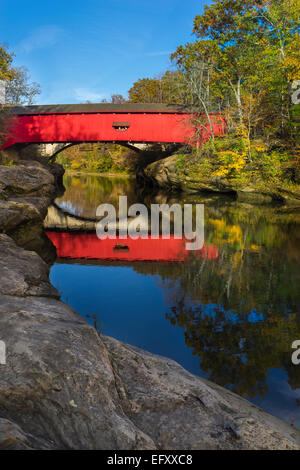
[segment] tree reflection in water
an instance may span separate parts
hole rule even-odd
[[[251,398],[258,394],[262,397],[268,390],[266,382],[269,369],[283,367],[288,375],[289,384],[293,389],[300,388],[300,368],[291,364],[291,345],[294,340],[300,338],[300,321],[299,308],[300,302],[299,277],[300,242],[299,225],[295,221],[295,214],[280,214],[280,209],[252,208],[234,202],[225,207],[206,207],[206,243],[218,246],[219,256],[216,260],[192,256],[183,263],[176,266],[135,266],[138,272],[150,272],[159,274],[170,305],[167,317],[173,325],[184,329],[185,342],[199,358],[202,371],[211,380],[229,388],[245,397]]]
[[[201,368],[212,381],[228,386],[234,391],[249,398],[259,394],[263,397],[267,390],[266,379],[269,369],[284,367],[289,377],[289,383],[293,389],[300,387],[300,370],[291,364],[291,344],[295,339],[300,338],[299,291],[300,282],[298,263],[300,255],[299,236],[299,226],[289,221],[284,225],[274,223],[271,217],[266,218],[262,210],[260,216],[255,216],[251,213],[241,209],[225,211],[221,218],[209,218],[207,222],[207,237],[218,246],[220,258],[209,263],[195,258],[186,263],[181,272],[180,285],[183,295],[172,307],[167,316],[172,324],[184,328],[185,342],[201,360]]]

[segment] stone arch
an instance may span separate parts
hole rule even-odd
[[[49,143],[25,143],[15,144],[1,151],[6,158],[10,160],[26,160],[30,159],[39,160],[45,158],[48,162],[53,163],[57,155],[64,150],[73,146],[84,143],[86,142],[78,142]],[[111,142],[102,141],[93,143],[110,143],[120,145],[136,152],[139,153],[148,148],[148,144],[144,144],[119,141]]]

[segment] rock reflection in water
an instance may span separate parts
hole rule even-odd
[[[83,216],[87,219],[95,217],[95,212],[98,205],[104,203],[109,203],[117,206],[119,195],[127,195],[128,199],[128,204],[130,205],[136,202],[136,198],[135,179],[123,176],[111,178],[103,176],[85,175],[70,175],[66,174],[64,178],[64,185],[66,189],[64,195],[56,199],[57,205],[74,215]]]

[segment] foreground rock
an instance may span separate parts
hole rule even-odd
[[[4,234],[0,234],[0,295],[13,295],[22,297],[27,296],[43,296],[59,298],[57,290],[50,284],[48,279],[49,273],[49,266],[34,252],[25,250],[17,246],[11,238]]]
[[[9,167],[0,165],[0,230],[9,233],[21,225],[38,221],[42,222],[47,212],[48,207],[55,194],[55,178],[47,169],[37,162],[20,162],[19,166],[13,166]]]
[[[234,182],[224,177],[217,177],[205,178],[200,174],[195,174],[191,177],[186,170],[182,168],[178,163],[178,155],[173,155],[169,157],[150,164],[144,170],[144,177],[147,182],[155,186],[173,191],[182,191],[188,193],[208,193],[231,194],[235,196],[240,202],[259,203],[267,203],[278,202],[300,206],[300,192],[293,189],[288,190],[280,187],[269,188],[264,184],[260,183],[244,185],[237,181]]]
[[[29,440],[33,443],[35,447],[39,447],[41,441],[35,439],[34,436],[26,436],[20,427],[8,420],[0,418],[0,450],[32,450],[35,448],[30,446]]]
[[[43,221],[47,213],[48,207],[51,202],[55,197],[59,188],[58,184],[62,179],[63,170],[61,166],[56,164],[48,165],[33,161],[20,161],[14,166],[8,166],[0,165],[0,232],[6,233],[12,237],[18,245],[37,251],[48,262],[55,260],[55,249],[50,241],[43,233]]]
[[[132,346],[120,342],[113,338],[103,337],[103,341],[111,354],[113,367],[119,386],[119,395],[128,415],[135,424],[152,438],[158,449],[284,449],[299,448],[300,440],[300,431],[294,431],[292,427],[275,418],[233,393],[217,385],[196,376],[188,372],[172,360],[148,353]]]
[[[47,196],[51,197],[53,195],[55,182],[54,177],[47,169],[37,162],[21,162],[16,166],[0,166],[0,189],[8,196],[38,196],[43,197]]]
[[[6,234],[0,234],[0,340],[6,343],[6,364],[0,364],[0,449],[248,449],[300,449],[300,432],[223,388],[190,374],[172,360],[159,357],[99,334],[73,309],[58,299],[58,294],[48,280],[49,268],[35,252],[22,249]],[[22,177],[18,167],[15,178],[12,171],[0,168],[0,178],[4,199],[9,205],[0,207],[1,215],[6,214],[1,230],[20,232],[23,223],[17,220],[28,208],[27,218],[42,216],[45,196],[51,199],[51,178],[43,175],[46,186],[46,196],[36,179],[26,172],[26,184],[22,189]],[[23,197],[17,198],[17,204],[24,204],[24,209],[17,211],[12,188],[19,188]]]
[[[7,350],[7,365],[1,365],[0,394],[0,445],[5,448],[85,449],[300,449],[300,433],[288,425],[260,410],[245,400],[226,390],[189,373],[174,362],[142,351],[111,338],[101,336],[70,307],[53,297],[41,296],[39,292],[55,294],[46,278],[47,271],[44,264],[35,253],[20,249],[5,234],[0,237],[1,274],[0,323],[1,339],[5,341]],[[8,253],[7,261],[3,260],[3,253]]]

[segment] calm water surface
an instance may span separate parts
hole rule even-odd
[[[150,250],[148,244],[131,246],[128,252],[115,252],[114,258],[108,256],[108,247],[98,250],[91,240],[91,234],[60,233],[62,255],[66,248],[77,257],[59,258],[51,270],[51,280],[66,301],[91,323],[106,334],[155,353],[172,358],[193,373],[209,379],[234,391],[273,414],[300,428],[300,366],[291,364],[292,342],[300,338],[300,233],[299,216],[293,211],[284,211],[279,207],[261,206],[257,207],[218,197],[167,196],[159,193],[155,198],[146,198],[145,203],[158,202],[203,202],[205,206],[205,250],[188,256],[179,245],[166,244],[159,250],[155,247]],[[94,218],[97,205],[107,201],[117,206],[119,195],[127,195],[129,204],[142,201],[133,181],[125,178],[108,178],[93,176],[67,176],[65,178],[66,193],[55,201],[64,211],[82,218]],[[134,255],[142,250],[147,254],[147,262],[134,260]],[[93,248],[97,259],[90,259]]]

